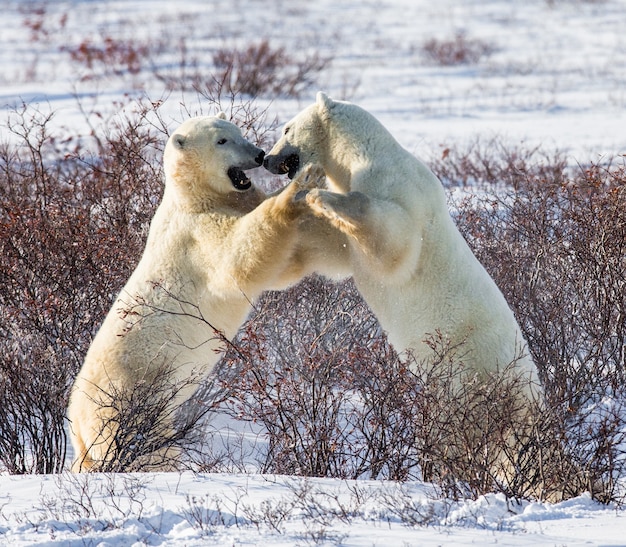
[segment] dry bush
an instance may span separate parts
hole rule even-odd
[[[212,397],[193,397],[186,402],[187,412],[181,412],[181,394],[196,390],[203,376],[199,372],[181,380],[175,379],[168,365],[152,371],[151,379],[139,380],[135,384],[121,387],[114,386],[107,392],[101,390],[95,398],[102,412],[103,419],[101,433],[107,444],[107,450],[89,471],[122,472],[183,469],[191,459],[185,452],[195,450],[201,441],[202,434],[198,427],[204,417],[222,400],[218,395],[227,391],[212,392]]]
[[[458,32],[453,39],[442,40],[434,38],[430,39],[424,43],[422,49],[427,58],[437,64],[445,66],[450,66],[466,64],[473,64],[479,62],[482,58],[490,55],[494,49],[490,44],[478,39],[470,39],[464,33]]]
[[[451,165],[470,165],[476,190],[459,205],[457,221],[477,256],[502,289],[515,311],[549,394],[573,410],[580,409],[595,393],[620,392],[626,374],[626,355],[623,342],[626,338],[626,295],[622,288],[626,272],[626,193],[624,189],[626,170],[623,166],[611,169],[593,165],[570,175],[561,157],[546,166],[544,157],[524,156],[514,151],[494,153],[491,144],[484,147],[479,146],[461,157],[448,157],[436,168],[445,180],[455,179],[455,174],[447,168]]]
[[[99,44],[87,39],[75,46],[65,46],[60,49],[68,53],[71,61],[83,65],[91,72],[82,79],[93,79],[95,73],[90,71],[99,71],[105,75],[109,74],[122,75],[127,73],[132,74],[139,74],[151,53],[150,46],[146,43],[141,43],[133,39],[117,39],[110,36],[104,36]]]
[[[145,540],[159,530],[158,525],[150,524],[150,513],[144,514],[148,506],[146,488],[148,481],[135,475],[122,475],[110,474],[98,476],[71,474],[64,473],[53,478],[55,489],[53,494],[42,493],[39,499],[40,512],[33,514],[26,511],[20,516],[24,522],[35,528],[40,527],[44,521],[61,522],[77,522],[77,525],[70,528],[75,535],[75,540],[83,544],[87,543],[85,536],[89,534],[119,528],[120,524],[130,519],[146,524]],[[65,540],[66,544],[72,540]]]
[[[293,54],[284,47],[272,45],[267,37],[240,47],[225,44],[207,53],[191,45],[188,36],[173,34],[171,21],[164,22],[156,36],[142,39],[107,24],[92,35],[77,35],[68,43],[68,13],[64,8],[52,9],[45,1],[21,8],[23,15],[23,25],[30,33],[30,41],[50,48],[55,47],[66,56],[68,63],[75,67],[81,80],[95,80],[112,77],[129,79],[128,85],[134,88],[143,88],[147,78],[155,78],[164,83],[167,89],[184,91],[221,88],[227,94],[241,94],[251,97],[298,97],[315,85],[319,74],[330,65],[331,58],[312,53],[307,55]],[[37,48],[33,65],[27,78],[34,78],[43,49]],[[177,25],[189,24],[182,16]]]
[[[237,352],[230,352],[228,367],[240,371],[232,380],[233,399],[229,406],[234,415],[261,423],[269,434],[269,447],[260,464],[261,471],[316,476],[353,476],[353,462],[347,460],[340,444],[350,437],[350,426],[344,420],[345,406],[350,405],[351,395],[344,389],[352,370],[351,350],[357,347],[361,336],[372,336],[376,329],[376,321],[367,310],[352,285],[327,283],[314,276],[284,293],[268,293],[258,305],[256,313],[246,325],[237,344]]]
[[[256,143],[259,147],[267,149],[271,147],[279,124],[277,118],[269,119],[268,107],[261,108],[242,93],[237,91],[228,91],[225,86],[216,84],[197,88],[198,97],[204,103],[211,105],[212,111],[222,111],[227,113],[229,120],[237,125],[241,130],[245,138]],[[268,180],[262,181],[262,179],[270,177],[269,172],[261,169],[254,171],[255,181],[259,181],[259,186],[263,187],[268,184]],[[269,182],[272,190],[285,185],[284,181],[277,177],[273,176],[274,180]],[[186,114],[191,116],[199,114],[187,110]]]
[[[350,283],[332,284],[313,277],[287,293],[270,295],[244,329],[237,351],[229,357],[228,365],[234,372],[228,382],[233,395],[224,407],[238,418],[253,421],[267,432],[267,449],[260,454],[259,469],[270,473],[348,478],[423,479],[437,484],[445,495],[455,498],[476,497],[489,492],[504,492],[508,497],[560,500],[588,491],[601,502],[617,499],[617,478],[623,476],[623,463],[617,453],[623,438],[623,408],[613,406],[596,412],[595,427],[589,428],[589,414],[581,414],[577,422],[565,421],[558,409],[547,409],[540,401],[529,401],[525,395],[524,381],[507,368],[481,379],[467,374],[462,362],[462,345],[454,347],[439,334],[429,340],[435,357],[428,362],[417,362],[409,356],[399,358],[386,342],[375,321]],[[345,333],[338,349],[337,331]]]
[[[0,335],[3,339],[0,363],[0,469],[13,474],[36,473],[57,473],[62,470],[66,452],[66,439],[64,424],[68,375],[52,347],[36,336],[29,335],[20,329],[0,326]]]
[[[67,6],[55,6],[52,2],[36,0],[20,7],[20,11],[23,15],[22,25],[30,32],[29,38],[33,46],[35,58],[29,75],[31,79],[35,77],[37,65],[47,49],[54,49],[66,55],[67,63],[79,68],[80,80],[94,80],[111,76],[122,77],[129,75],[135,76],[148,69],[154,63],[153,59],[163,52],[164,44],[161,40],[138,39],[132,35],[120,35],[118,29],[113,29],[107,25],[98,29],[97,33],[79,34],[74,28],[67,28],[72,13]]]
[[[240,48],[223,46],[212,53],[212,66],[207,67],[197,59],[191,58],[185,41],[181,40],[178,46],[180,50],[179,73],[173,73],[154,63],[153,72],[158,79],[164,82],[169,89],[194,90],[205,90],[212,95],[218,92],[228,95],[245,95],[249,97],[297,97],[314,86],[318,76],[330,63],[332,59],[322,57],[316,53],[302,57],[289,54],[284,47],[274,47],[267,38]]]
[[[496,143],[487,143],[460,154],[447,154],[434,168],[446,180],[456,180],[460,164],[474,185],[472,195],[457,205],[457,221],[477,256],[502,289],[515,311],[544,384],[549,405],[554,415],[552,434],[559,439],[567,457],[560,463],[566,468],[554,469],[553,476],[568,476],[574,471],[576,488],[589,490],[599,499],[605,501],[617,495],[615,480],[625,472],[625,380],[626,293],[623,289],[626,272],[626,170],[623,163],[611,166],[592,165],[572,171],[558,154],[551,162],[537,152],[504,150]]]
[[[556,497],[564,487],[563,482],[548,476],[541,462],[558,447],[545,422],[544,414],[523,396],[523,382],[508,371],[478,379],[465,373],[462,360],[462,345],[454,347],[438,333],[429,340],[434,356],[429,362],[417,362],[410,356],[399,357],[389,346],[377,322],[350,282],[334,284],[313,276],[289,291],[269,294],[244,329],[236,351],[229,356],[228,366],[237,372],[229,380],[233,395],[226,408],[237,417],[262,425],[268,434],[268,449],[261,455],[260,470],[271,473],[349,478],[426,479],[439,485],[448,496],[476,496],[498,490],[515,497]]]
[[[76,31],[68,30],[67,25],[70,13],[67,8],[52,5],[44,0],[30,3],[19,8],[24,17],[22,23],[24,27],[30,31],[30,40],[34,45],[38,43],[49,48],[54,47],[68,56],[68,60],[80,68],[81,80],[91,80],[111,76],[137,75],[148,67],[152,58],[162,51],[162,44],[158,41],[139,40],[132,36],[120,36],[106,27],[100,29],[97,35],[85,35],[77,38],[76,42],[68,44],[68,35],[74,35]],[[37,53],[38,57],[44,50],[41,50]]]
[[[273,48],[268,40],[264,39],[258,43],[254,43],[241,50],[224,48],[217,51],[213,56],[213,61],[216,69],[215,80],[224,83],[228,92],[238,92],[253,97],[268,95],[288,97],[299,97],[301,93],[315,84],[317,74],[327,66],[330,60],[321,57],[316,53],[299,61],[287,53],[284,47]]]
[[[65,29],[68,17],[66,13],[59,14],[57,19],[47,11],[49,7],[46,1],[39,1],[26,3],[19,5],[19,11],[24,17],[22,24],[30,31],[30,42],[48,42],[52,34],[57,31],[62,31]]]
[[[102,155],[93,159],[79,142],[50,132],[50,116],[25,107],[13,115],[6,128],[17,141],[0,147],[0,252],[3,257],[0,267],[0,310],[3,320],[0,324],[0,422],[0,464],[15,472],[50,472],[61,468],[65,455],[65,439],[63,428],[67,391],[97,328],[113,298],[132,271],[143,246],[143,239],[160,191],[159,167],[150,161],[154,139],[140,118],[114,130],[101,139]]]

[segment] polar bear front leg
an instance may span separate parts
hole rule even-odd
[[[325,177],[324,171],[318,164],[306,167],[285,187],[265,200],[252,211],[238,219],[229,235],[227,249],[220,254],[220,261],[214,265],[215,274],[212,280],[213,287],[225,294],[236,292],[239,296],[242,292],[251,299],[255,298],[263,291],[280,285],[280,281],[291,267],[289,262],[292,258],[300,237],[298,228],[303,217],[310,215],[310,210],[304,197],[310,188],[323,184]]]
[[[390,201],[372,199],[362,192],[354,191],[344,194],[314,188],[306,196],[307,203],[315,216],[327,219],[331,225],[345,234],[350,238],[354,246],[365,259],[371,271],[391,282],[402,282],[408,278],[415,269],[420,254],[422,243],[420,232],[421,228],[412,222],[406,210],[398,204]],[[407,230],[406,226],[413,226],[414,230]]]
[[[350,235],[355,236],[357,231],[361,228],[366,221],[368,214],[370,204],[370,200],[368,196],[360,192],[351,192],[347,194],[341,194],[317,188],[309,191],[306,197],[309,206],[314,214],[327,219],[336,227]]]

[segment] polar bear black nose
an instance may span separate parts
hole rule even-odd
[[[262,149],[261,151],[255,158],[255,160],[258,165],[262,165],[265,155],[265,153]]]

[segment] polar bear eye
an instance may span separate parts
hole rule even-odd
[[[284,131],[284,135],[287,135],[289,132],[291,128],[289,127],[285,127]]]
[[[227,139],[225,138],[223,138],[217,141],[218,146],[219,145],[223,145],[227,143]]]

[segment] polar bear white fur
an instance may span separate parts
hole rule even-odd
[[[162,201],[153,218],[143,256],[106,318],[89,349],[72,391],[68,412],[71,435],[76,457],[73,469],[79,472],[111,462],[122,440],[115,440],[120,401],[113,401],[116,395],[141,383],[149,386],[163,374],[168,374],[168,381],[180,383],[180,390],[172,402],[177,404],[189,398],[198,384],[188,380],[211,371],[219,358],[225,340],[233,337],[251,310],[251,304],[263,290],[284,287],[315,270],[332,275],[343,276],[341,264],[348,264],[344,236],[311,215],[304,200],[297,197],[302,188],[323,179],[323,171],[311,170],[270,198],[254,187],[243,171],[261,165],[264,152],[244,139],[239,129],[221,114],[217,117],[197,117],[184,122],[169,138],[164,152],[165,188]],[[168,458],[161,454],[147,461],[160,468]],[[306,233],[315,232],[319,238],[300,238],[300,228]]]
[[[515,317],[497,286],[475,257],[449,215],[443,185],[427,167],[402,147],[372,115],[354,104],[333,100],[319,92],[316,102],[305,109],[285,125],[282,135],[265,159],[264,166],[274,173],[287,173],[291,179],[304,166],[314,163],[322,164],[328,179],[328,190],[314,189],[307,194],[307,202],[315,213],[346,234],[350,243],[352,270],[357,287],[387,332],[391,343],[400,352],[410,349],[419,361],[432,358],[432,348],[424,341],[439,332],[449,339],[452,345],[461,344],[462,360],[467,371],[478,373],[500,371],[515,361],[515,371],[530,380],[528,391],[539,391],[535,367],[530,358],[525,356],[525,344]]]

